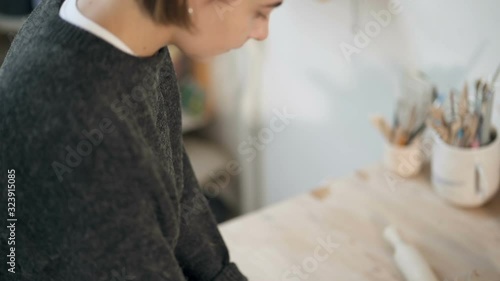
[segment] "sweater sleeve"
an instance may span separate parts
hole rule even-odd
[[[242,275],[235,264],[230,262],[228,250],[219,231],[206,199],[200,189],[189,159],[184,149],[183,153],[184,187],[181,203],[181,213],[180,234],[176,249],[176,255],[179,262],[183,269],[185,275],[191,280],[207,281],[211,280],[216,281],[247,281],[246,277]]]
[[[75,142],[65,137],[65,146],[51,145],[51,152],[43,152],[41,160],[34,159],[26,164],[28,173],[20,169],[18,176],[26,181],[18,191],[24,206],[19,212],[20,217],[28,219],[18,231],[20,245],[19,262],[23,276],[28,280],[112,281],[116,280],[185,281],[185,277],[175,256],[174,249],[179,233],[179,204],[170,177],[165,176],[150,165],[154,158],[148,156],[140,142],[130,134],[125,124],[114,121],[116,128],[112,133],[100,134],[90,126],[86,134],[94,145],[86,148],[80,144],[85,141]],[[55,179],[54,171],[37,171],[32,167],[46,167],[47,160],[57,160],[63,177],[59,180]],[[91,153],[80,154],[85,149],[91,149]]]

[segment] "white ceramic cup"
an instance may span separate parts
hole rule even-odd
[[[386,168],[390,171],[402,177],[409,177],[417,175],[420,171],[425,158],[420,147],[421,139],[419,138],[413,142],[408,146],[399,146],[386,142],[385,141],[384,148],[384,158],[383,162]]]
[[[442,141],[438,135],[434,134],[434,144],[431,162],[432,183],[435,191],[439,196],[456,205],[464,207],[477,207],[482,205],[492,198],[499,189],[500,179],[500,139],[497,134],[497,130],[495,128],[491,133],[494,140],[487,145],[479,148],[463,148],[449,145]]]

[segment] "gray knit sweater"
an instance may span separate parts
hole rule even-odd
[[[1,167],[0,280],[115,281],[246,280],[234,264],[230,263],[228,252],[204,197],[201,193],[182,144],[180,98],[174,70],[166,47],[149,58],[137,58],[124,53],[98,38],[60,19],[58,13],[63,0],[44,0],[31,15],[16,37],[0,70],[0,141]],[[7,185],[8,179],[15,176],[15,184]]]

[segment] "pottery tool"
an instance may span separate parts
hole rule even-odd
[[[491,121],[493,108],[494,98],[494,90],[495,84],[497,79],[500,74],[500,64],[492,78],[491,84],[491,88],[488,83],[484,83],[481,92],[482,96],[481,105],[481,116],[480,139],[480,145],[486,145],[490,142],[491,138]]]
[[[417,138],[425,129],[426,127],[426,122],[422,123],[420,127],[416,130],[410,134],[408,141],[408,144],[412,144]]]
[[[477,131],[479,124],[479,117],[475,115],[470,115],[469,120],[468,118],[469,126],[466,128],[468,128],[467,139],[465,146],[472,146],[473,142],[477,139]]]
[[[411,110],[411,111],[408,123],[406,129],[407,132],[409,132],[413,131],[415,126],[417,117],[416,114],[416,106],[413,106]]]
[[[450,101],[450,109],[452,123],[454,121],[456,117],[455,104],[455,92],[452,90],[450,93],[449,97]]]
[[[459,116],[463,120],[469,111],[468,85],[465,82],[464,88],[462,92],[461,98],[459,104],[458,112]]]
[[[445,114],[442,108],[440,107],[432,107],[430,111],[431,117],[435,120],[443,125],[446,125],[447,123],[445,118]]]
[[[437,135],[446,143],[449,143],[449,130],[447,126],[445,125],[446,123],[441,122],[439,118],[439,114],[440,113],[435,113],[432,115],[436,116],[437,115],[438,117],[431,117],[426,123],[428,127],[432,128]]]
[[[414,247],[402,240],[397,230],[394,226],[387,226],[384,230],[383,235],[386,240],[395,248],[394,257],[395,262],[407,281],[438,281],[431,268],[421,253]]]
[[[370,117],[371,122],[375,128],[379,131],[386,141],[390,142],[391,140],[392,130],[389,125],[386,121],[384,117],[380,115],[372,115],[374,116]]]
[[[497,80],[500,75],[500,64],[499,64],[496,70],[494,76],[493,74],[492,84],[493,88],[495,85]]]
[[[451,136],[452,140],[452,144],[455,145],[459,146],[460,141],[463,136],[463,132],[461,135],[462,129],[462,124],[461,120],[458,119],[451,124],[450,131]]]
[[[409,137],[404,128],[400,126],[401,127],[399,127],[395,129],[395,133],[393,141],[393,144],[400,146],[404,146],[408,144]]]

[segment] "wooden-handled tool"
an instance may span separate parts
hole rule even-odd
[[[387,226],[384,230],[384,238],[392,245],[395,250],[394,257],[395,262],[407,281],[438,281],[431,268],[421,253],[414,247],[404,242],[400,237],[398,232],[394,226]]]
[[[383,116],[379,115],[374,115],[370,117],[371,122],[375,128],[379,131],[386,140],[386,141],[390,142],[392,133],[392,129],[391,129],[389,124],[386,121]]]

